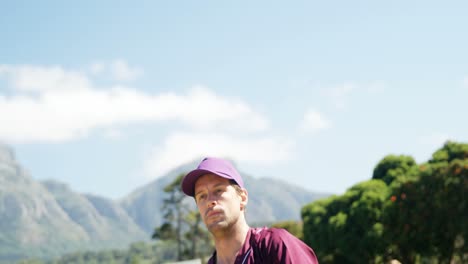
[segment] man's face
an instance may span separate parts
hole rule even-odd
[[[202,176],[196,181],[195,188],[195,198],[198,209],[205,224],[211,233],[218,231],[226,230],[237,222],[247,202],[247,194],[245,191],[240,195],[230,183],[228,179],[223,178],[213,174],[207,174]]]

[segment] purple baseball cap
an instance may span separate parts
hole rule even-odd
[[[194,197],[194,190],[195,184],[199,177],[211,173],[216,175],[230,180],[234,180],[240,187],[244,188],[243,179],[234,167],[229,161],[219,158],[209,157],[205,157],[201,162],[196,169],[188,173],[183,179],[181,184],[182,190],[186,195]]]

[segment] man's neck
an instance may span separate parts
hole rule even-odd
[[[239,251],[242,247],[244,243],[249,230],[249,227],[246,222],[244,222],[232,227],[231,229],[227,230],[221,234],[214,235],[215,245],[216,250],[217,264],[234,263],[236,258]]]

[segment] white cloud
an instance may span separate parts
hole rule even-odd
[[[270,137],[262,138],[241,138],[225,134],[205,133],[201,134],[175,133],[168,137],[162,146],[155,147],[145,164],[146,174],[152,178],[163,175],[177,166],[207,156],[215,156],[226,157],[240,162],[244,161],[269,164],[290,159],[292,155],[294,144],[289,140]]]
[[[1,65],[1,69],[0,74],[5,75],[11,86],[14,90],[21,92],[42,92],[56,90],[68,90],[85,89],[90,87],[90,83],[87,77],[82,73],[75,71],[67,71],[60,66],[46,67],[35,66],[27,65],[15,66]]]
[[[178,113],[181,119],[197,128],[211,128],[211,124],[215,123],[227,127],[231,130],[259,131],[264,130],[269,126],[268,122],[261,114],[257,113],[249,106],[242,101],[230,98],[224,98],[213,93],[206,88],[198,86],[193,88],[187,98],[177,104],[180,106],[181,113]]]
[[[143,74],[143,71],[139,68],[133,68],[129,67],[127,63],[125,61],[121,60],[114,60],[116,61],[112,62],[110,66],[111,72],[114,78],[119,81],[129,81],[133,80],[137,78]]]
[[[208,89],[201,87],[195,87],[186,94],[165,93],[153,95],[123,86],[115,86],[108,89],[95,89],[87,76],[80,72],[66,71],[59,67],[46,68],[34,66],[23,66],[17,67],[0,65],[0,77],[6,76],[10,81],[16,94],[8,96],[0,94],[0,139],[9,142],[35,142],[42,141],[57,142],[75,139],[87,135],[91,130],[99,127],[110,128],[115,125],[142,122],[177,121],[196,129],[219,129],[225,127],[249,132],[263,130],[269,125],[265,117],[255,111],[248,105],[242,101],[217,95]],[[22,92],[35,90],[35,94]]]
[[[319,112],[312,109],[309,109],[305,114],[301,124],[300,127],[301,130],[307,132],[318,132],[318,131],[327,129],[331,128],[332,124],[332,122],[326,118],[320,113]]]
[[[108,139],[113,140],[117,140],[123,138],[124,136],[121,130],[111,128],[111,129],[106,130],[103,135]]]
[[[92,75],[98,75],[105,74],[109,76],[114,80],[119,81],[131,81],[136,79],[141,76],[144,72],[141,68],[135,67],[130,67],[126,61],[119,59],[108,63],[100,61],[96,61],[89,66],[89,70]]]
[[[463,81],[463,84],[465,88],[468,88],[468,77],[465,77]]]

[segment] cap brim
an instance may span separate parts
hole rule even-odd
[[[194,197],[194,190],[195,184],[199,177],[200,177],[206,174],[210,174],[214,172],[211,171],[202,169],[196,169],[187,174],[184,178],[182,182],[182,190],[186,195]]]
[[[219,172],[203,169],[195,169],[186,175],[182,181],[181,186],[184,193],[189,196],[194,196],[194,191],[195,184],[199,177],[200,177],[207,174],[213,174],[226,179],[233,179],[232,176]]]

